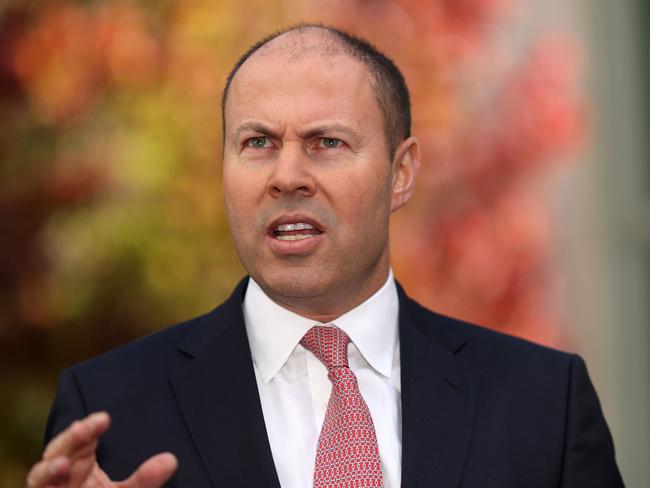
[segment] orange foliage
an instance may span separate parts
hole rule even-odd
[[[573,37],[535,37],[515,56],[501,42],[519,2],[515,0],[401,0],[219,1],[51,0],[4,8],[0,22],[0,106],[4,120],[0,136],[0,356],[0,383],[13,385],[8,401],[0,401],[0,414],[15,419],[32,411],[30,438],[10,421],[0,433],[0,441],[10,442],[17,463],[28,464],[38,454],[40,430],[56,372],[62,366],[97,353],[154,328],[205,310],[223,298],[242,273],[228,237],[219,188],[219,96],[227,71],[249,44],[272,31],[302,20],[329,23],[370,39],[403,69],[412,92],[415,135],[421,140],[424,159],[415,200],[397,214],[391,231],[395,274],[415,298],[437,310],[552,345],[562,345],[565,316],[559,294],[562,278],[554,258],[555,224],[549,205],[549,177],[561,169],[584,140],[587,123],[579,86],[580,54]],[[23,476],[11,461],[0,461],[0,470],[22,483]],[[17,363],[27,380],[16,388],[13,375]],[[0,474],[0,484],[11,486],[10,478]]]

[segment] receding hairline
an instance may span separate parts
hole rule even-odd
[[[230,89],[240,71],[244,66],[261,58],[278,54],[284,54],[286,60],[290,63],[296,62],[307,56],[316,54],[326,56],[345,56],[361,64],[372,80],[372,74],[368,66],[356,56],[354,50],[349,46],[334,32],[326,27],[316,24],[302,24],[275,35],[270,36],[262,40],[251,48],[250,55],[245,58],[242,63],[236,66],[228,80],[224,90],[222,103],[224,112]],[[312,33],[318,33],[322,36],[320,40],[307,37]],[[300,42],[308,38],[308,42]]]
[[[326,55],[330,55],[345,54],[353,58],[352,50],[335,33],[325,27],[317,25],[302,25],[290,29],[280,34],[273,37],[253,51],[250,55],[239,68],[256,57],[271,54],[275,51],[279,51],[288,54],[290,61],[298,60],[302,56],[315,53]],[[313,36],[317,33],[321,39]]]

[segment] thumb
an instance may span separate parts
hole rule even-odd
[[[116,488],[160,488],[173,474],[177,470],[178,462],[174,455],[170,453],[160,453],[150,458],[146,461],[125,481],[116,484]]]

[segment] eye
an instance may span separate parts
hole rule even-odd
[[[262,136],[250,138],[245,141],[244,146],[247,147],[257,149],[268,147],[270,143],[268,137]]]
[[[329,138],[325,137],[320,139],[320,143],[319,145],[324,148],[328,148],[328,149],[340,147],[343,143],[344,142],[339,139],[335,138]]]

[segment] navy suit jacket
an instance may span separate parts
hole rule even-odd
[[[578,356],[560,352],[433,313],[414,302],[398,286],[402,397],[402,486],[406,488],[575,487],[595,488],[624,486],[615,462],[612,440],[584,364]],[[125,479],[150,455],[169,450],[179,458],[179,469],[167,486],[192,488],[279,487],[263,417],[242,311],[242,303],[247,281],[243,280],[228,300],[212,312],[154,334],[62,372],[46,430],[46,441],[72,421],[97,410],[108,410],[113,420],[111,429],[101,438],[97,452],[98,462],[113,480]]]

